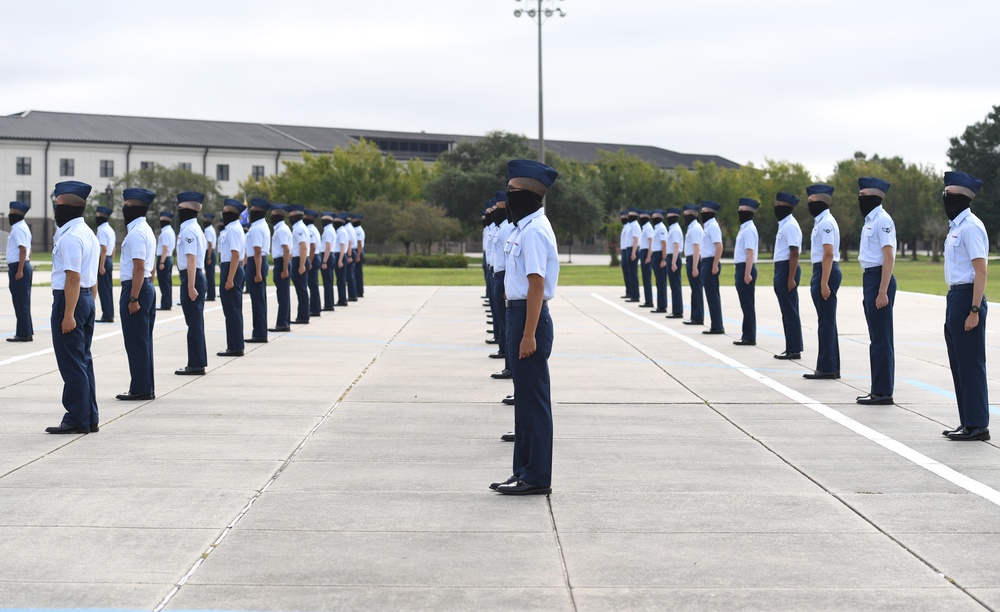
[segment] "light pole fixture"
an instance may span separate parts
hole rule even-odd
[[[556,0],[515,0],[519,3],[523,1],[525,8],[518,7],[514,12],[515,17],[526,16],[537,23],[538,35],[538,126],[539,161],[545,163],[544,125],[543,98],[542,36],[542,24],[553,16],[565,17],[566,13],[560,8],[555,6]],[[558,0],[559,3],[565,0]]]

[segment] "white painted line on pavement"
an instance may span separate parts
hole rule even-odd
[[[728,356],[666,326],[635,313],[593,292],[592,297],[627,315],[671,336],[716,359],[767,387],[841,425],[907,460],[976,495],[1000,507],[1000,492],[949,467],[875,430],[870,428],[834,409],[774,380]]]

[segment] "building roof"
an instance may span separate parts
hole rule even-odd
[[[383,150],[391,152],[399,158],[415,157],[430,161],[436,159],[445,145],[479,139],[474,136],[385,131],[238,122],[86,114],[39,111],[26,111],[6,116],[0,116],[0,139],[115,144],[279,151],[329,152],[336,148],[346,148],[362,138],[376,142]],[[690,167],[696,160],[706,163],[715,162],[719,167],[735,168],[739,165],[720,156],[680,153],[652,146],[548,140],[546,144],[547,149],[566,157],[586,162],[595,161],[601,150],[615,152],[622,150],[648,161],[661,168]],[[409,148],[389,148],[390,143],[419,143]],[[439,147],[421,147],[420,143],[435,144]]]

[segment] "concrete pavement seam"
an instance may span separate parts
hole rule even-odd
[[[298,455],[315,433],[327,420],[350,392],[384,352],[435,295],[436,290],[425,301],[397,330],[384,344],[357,376],[347,387],[321,419],[306,435],[300,443],[282,463],[264,486],[254,494],[237,516],[225,527],[219,537],[211,543],[206,551],[202,553],[185,575],[174,585],[158,606],[154,608],[152,612],[160,612],[168,605],[171,600],[190,579],[209,556],[244,517],[252,507],[285,470],[292,461]]]
[[[558,551],[565,585],[569,595],[571,605],[574,612],[577,612],[578,608],[576,602],[572,584],[570,578],[563,548],[555,519],[550,496],[546,496],[546,501],[548,512],[552,527],[552,531]]]

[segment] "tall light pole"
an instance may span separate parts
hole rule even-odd
[[[516,8],[514,12],[515,17],[520,17],[525,15],[537,23],[538,33],[538,127],[539,161],[545,163],[544,119],[543,106],[543,75],[542,52],[542,25],[549,18],[557,14],[561,17],[565,17],[566,13],[560,8],[554,8],[555,0],[524,0],[527,9]],[[523,0],[515,0],[519,3]],[[557,0],[561,2],[565,0]]]

